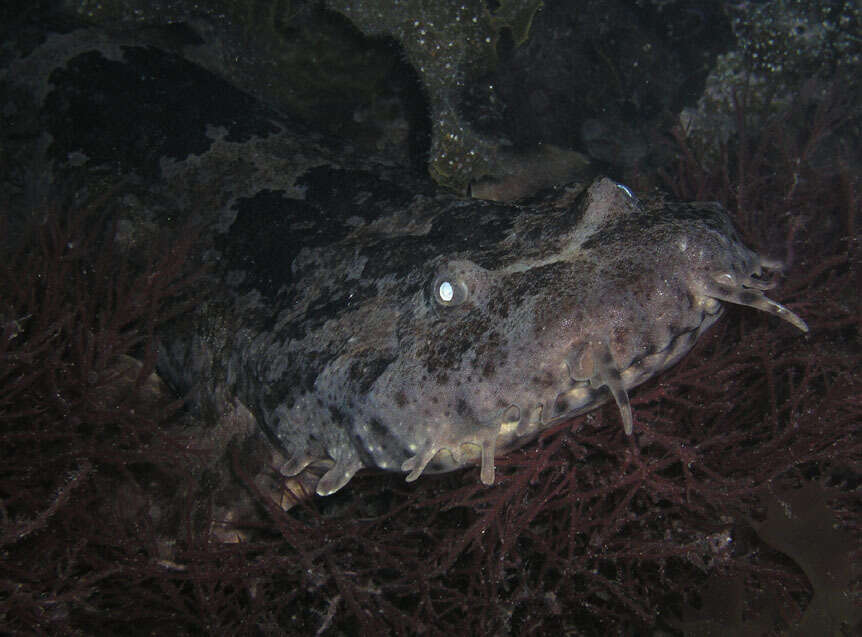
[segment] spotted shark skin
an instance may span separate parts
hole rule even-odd
[[[626,434],[634,430],[629,391],[679,361],[731,302],[766,311],[806,331],[804,320],[764,295],[763,272],[780,266],[743,246],[725,210],[715,203],[641,203],[627,188],[608,179],[551,188],[515,204],[466,199],[438,191],[429,180],[390,161],[364,157],[349,145],[332,141],[273,111],[177,54],[115,35],[80,29],[46,38],[44,44],[8,63],[0,74],[46,123],[45,137],[21,156],[41,156],[55,182],[98,183],[106,174],[122,176],[133,191],[124,198],[118,228],[129,228],[131,247],[139,230],[183,214],[197,215],[204,237],[201,259],[209,266],[209,281],[198,308],[161,331],[158,371],[201,415],[244,413],[271,442],[285,477],[311,473],[315,493],[325,496],[341,489],[364,467],[404,472],[410,482],[425,473],[447,471],[479,463],[482,483],[494,483],[495,457],[523,444],[548,427],[614,399]]]
[[[626,187],[604,178],[586,188],[558,189],[517,205],[415,196],[387,215],[328,216],[319,209],[303,218],[301,202],[276,198],[247,206],[221,238],[215,259],[222,287],[215,301],[205,302],[189,330],[195,338],[162,357],[207,377],[209,391],[237,398],[268,433],[285,458],[281,474],[294,477],[312,464],[322,473],[315,492],[326,496],[344,487],[363,467],[405,472],[409,482],[426,472],[441,472],[479,463],[482,483],[494,483],[495,457],[530,440],[540,431],[614,399],[626,434],[634,430],[629,391],[679,361],[722,313],[724,302],[745,305],[776,315],[805,332],[808,326],[796,314],[765,296],[764,270],[780,266],[743,246],[725,210],[715,203],[642,205]],[[279,240],[297,232],[302,246],[281,253]]]

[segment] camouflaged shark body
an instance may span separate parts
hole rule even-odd
[[[634,425],[627,392],[678,361],[720,314],[723,301],[753,306],[807,329],[801,318],[763,296],[762,268],[777,267],[744,246],[718,204],[642,204],[624,187],[604,178],[590,186],[559,187],[518,205],[468,200],[438,191],[425,179],[390,162],[371,159],[296,124],[175,53],[139,45],[137,32],[127,38],[80,29],[46,38],[44,45],[8,63],[0,78],[22,96],[18,112],[38,112],[46,132],[20,156],[41,158],[56,183],[100,183],[106,175],[125,178],[118,228],[133,248],[149,226],[192,215],[205,230],[202,245],[213,279],[199,308],[160,333],[159,373],[205,414],[221,414],[232,405],[243,405],[283,455],[282,474],[291,477],[310,465],[325,471],[314,487],[321,496],[339,490],[364,466],[405,472],[409,480],[479,462],[484,484],[494,481],[494,458],[554,424],[615,399],[627,434]]]
[[[363,466],[405,472],[411,481],[426,471],[447,471],[479,461],[483,483],[494,482],[494,457],[530,439],[543,429],[615,398],[626,433],[633,431],[628,391],[678,361],[722,312],[722,302],[740,303],[773,313],[806,331],[803,320],[763,295],[762,268],[776,266],[742,245],[726,213],[718,204],[668,204],[645,209],[625,187],[604,178],[577,196],[562,189],[521,206],[416,196],[391,215],[379,216],[354,192],[352,206],[324,210],[312,202],[275,198],[239,214],[220,241],[221,251],[215,258],[224,287],[219,299],[200,308],[192,341],[170,356],[185,369],[208,375],[209,389],[237,397],[271,434],[287,458],[281,473],[294,476],[312,463],[329,467],[315,487],[320,496],[338,491]]]

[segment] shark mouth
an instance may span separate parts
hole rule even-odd
[[[538,403],[530,409],[511,404],[492,426],[473,426],[468,431],[453,424],[447,434],[430,440],[402,465],[402,470],[408,473],[407,482],[416,480],[441,451],[450,453],[455,466],[478,460],[481,466],[480,480],[488,486],[494,482],[494,458],[498,449],[510,450],[529,440],[540,430],[593,409],[607,401],[608,395],[600,390],[605,387],[618,406],[625,435],[633,434],[633,416],[628,390],[640,384],[657,373],[674,365],[689,351],[700,335],[721,316],[722,302],[746,306],[774,315],[807,333],[808,327],[804,320],[786,307],[766,297],[763,291],[773,288],[773,284],[757,279],[760,267],[753,274],[738,281],[733,275],[722,273],[702,287],[699,297],[704,319],[697,327],[676,336],[662,350],[654,352],[634,362],[622,370],[617,367],[607,342],[594,342],[572,353],[565,362],[569,386],[548,404]],[[770,269],[780,268],[780,264],[762,259],[759,264]]]
[[[585,361],[583,353],[578,361],[567,361],[571,377],[576,380],[587,380],[592,388],[607,387],[619,409],[625,433],[631,436],[633,429],[632,407],[625,387],[633,387],[647,378],[636,379],[638,368],[648,367],[652,369],[647,377],[674,364],[686,353],[697,337],[717,319],[721,308],[719,301],[753,308],[773,315],[787,322],[806,333],[810,330],[805,321],[788,308],[768,298],[763,292],[774,287],[774,283],[763,281],[749,276],[740,281],[732,273],[722,273],[704,286],[700,304],[705,313],[704,320],[694,331],[687,333],[686,344],[672,343],[660,353],[665,356],[665,361],[645,364],[641,361],[630,366],[624,370],[619,370],[616,366],[608,346],[598,342]],[[781,263],[759,258],[760,265],[768,269],[781,269]],[[754,274],[759,276],[761,267],[757,267]],[[592,373],[585,373],[591,367]]]
[[[400,465],[409,483],[426,473],[446,471],[479,461],[481,482],[489,486],[495,481],[495,457],[498,452],[509,451],[531,440],[540,430],[596,408],[612,397],[619,410],[625,435],[633,434],[633,416],[628,390],[678,362],[691,348],[696,341],[722,314],[722,302],[743,305],[772,314],[807,333],[808,327],[800,317],[786,307],[766,297],[764,292],[774,286],[759,279],[760,266],[750,275],[740,279],[725,272],[699,286],[695,298],[703,313],[701,322],[692,329],[678,334],[661,350],[649,353],[622,369],[617,366],[607,342],[594,341],[572,352],[565,361],[565,386],[546,401],[524,406],[509,405],[490,423],[442,423],[424,443],[410,446],[411,455]],[[343,459],[334,459],[334,465],[317,486],[317,493],[323,495],[338,490],[362,465],[356,461],[349,464]],[[758,265],[772,269],[781,265],[761,258]],[[292,467],[290,475],[298,468]]]

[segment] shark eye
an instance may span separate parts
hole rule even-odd
[[[449,281],[444,281],[439,285],[438,292],[441,301],[446,302],[451,302],[454,296],[454,289]]]
[[[428,291],[437,306],[452,307],[461,305],[468,301],[470,305],[481,306],[487,295],[490,278],[489,272],[471,261],[462,259],[455,259],[443,263],[438,268]]]
[[[466,283],[463,278],[452,272],[444,272],[437,276],[433,284],[432,294],[435,300],[439,305],[446,306],[454,306],[463,303],[469,296],[469,291]]]

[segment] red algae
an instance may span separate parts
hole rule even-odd
[[[783,634],[814,626],[850,631],[860,619],[852,606],[821,602],[858,594],[859,575],[855,570],[824,588],[822,573],[836,560],[859,565],[859,423],[862,419],[858,299],[850,291],[858,289],[859,245],[850,233],[857,223],[859,185],[849,156],[836,155],[828,165],[821,161],[824,144],[833,148],[842,117],[821,110],[841,107],[840,100],[811,109],[797,103],[760,137],[724,149],[724,165],[708,169],[679,135],[681,163],[673,184],[685,198],[692,183],[699,198],[725,200],[752,244],[785,258],[788,267],[776,295],[807,319],[812,331],[804,340],[772,318],[733,307],[680,364],[634,393],[635,438],[623,436],[613,405],[560,426],[520,451],[497,459],[498,477],[494,487],[479,486],[474,470],[403,483],[398,476],[365,473],[343,493],[305,502],[284,513],[236,462],[234,469],[268,513],[253,529],[257,540],[224,549],[248,558],[243,570],[221,572],[221,582],[245,591],[249,611],[244,626],[275,626],[294,634],[549,634],[606,635],[660,627],[671,634],[701,634],[723,624],[760,634]],[[829,543],[833,525],[841,526],[837,555],[821,563],[773,537],[799,535]],[[822,521],[818,528],[810,515],[778,521],[775,502],[795,502],[797,492]]]
[[[680,199],[719,199],[732,210],[749,244],[787,264],[775,296],[805,318],[812,330],[804,339],[773,317],[733,307],[680,364],[634,392],[635,436],[624,436],[613,404],[543,433],[536,442],[497,460],[497,485],[481,486],[475,469],[404,483],[402,476],[365,472],[337,495],[304,501],[285,512],[261,486],[247,447],[233,444],[223,461],[257,510],[239,520],[226,519],[213,494],[226,487],[181,441],[170,399],[141,398],[153,365],[153,333],[179,309],[168,300],[180,296],[190,280],[178,263],[182,247],[160,246],[161,256],[127,270],[104,232],[70,252],[70,233],[87,238],[80,224],[52,216],[32,254],[23,253],[4,270],[0,408],[3,575],[0,579],[0,620],[15,631],[260,634],[551,634],[606,635],[661,628],[669,634],[703,634],[723,622],[739,631],[778,634],[827,625],[849,633],[860,619],[853,607],[828,601],[859,594],[860,537],[858,500],[862,380],[857,227],[860,185],[857,161],[837,137],[848,111],[837,91],[822,101],[793,104],[755,137],[745,131],[711,160],[697,151],[680,129],[674,136],[680,162],[664,183]],[[835,546],[829,560],[798,547],[798,537]],[[123,384],[120,357],[131,353],[144,363]],[[209,521],[237,529],[235,544],[214,539]],[[835,560],[848,566],[837,579],[823,577]],[[782,506],[799,513],[781,518]]]
[[[83,209],[45,210],[33,215],[29,230],[15,247],[5,246],[0,276],[0,535],[2,582],[0,586],[0,623],[11,632],[67,633],[83,628],[104,609],[107,591],[114,591],[125,578],[125,561],[147,547],[147,523],[155,519],[145,511],[165,489],[172,491],[186,478],[177,468],[189,461],[189,451],[177,427],[168,427],[182,403],[162,390],[154,376],[156,326],[185,310],[185,304],[173,301],[180,292],[188,291],[197,276],[184,273],[191,240],[172,244],[155,240],[153,253],[132,264],[115,241],[116,229],[107,219],[105,202]]]
[[[727,164],[707,171],[680,135],[679,196],[725,200],[752,245],[765,246],[787,260],[788,269],[777,294],[811,324],[811,335],[803,340],[773,319],[733,308],[682,363],[634,393],[636,439],[622,435],[612,406],[543,434],[535,444],[498,460],[499,484],[489,488],[476,485],[472,472],[426,479],[408,487],[392,477],[364,476],[351,492],[286,513],[270,510],[280,537],[270,547],[295,554],[295,591],[306,591],[293,607],[304,631],[419,633],[609,634],[658,626],[681,634],[707,628],[724,609],[716,591],[735,590],[739,629],[754,629],[769,610],[768,632],[781,633],[812,623],[808,608],[821,592],[798,557],[763,538],[757,520],[775,501],[800,489],[822,494],[821,506],[850,538],[859,539],[857,483],[860,442],[859,310],[857,297],[859,245],[848,234],[857,222],[859,184],[844,156],[822,165],[822,146],[832,143],[842,120],[840,99],[811,108],[796,104],[756,140],[742,139],[722,155]],[[859,541],[840,544],[846,563],[859,564]],[[829,620],[848,631],[859,619],[850,613]],[[849,596],[858,586],[858,572],[841,583]],[[803,225],[816,225],[800,240]],[[795,533],[792,519],[782,532]]]

